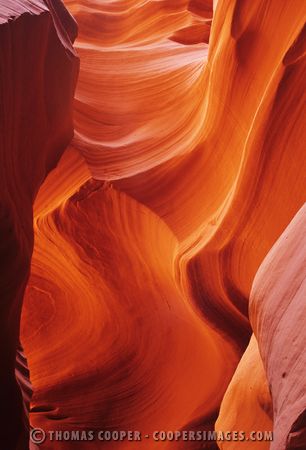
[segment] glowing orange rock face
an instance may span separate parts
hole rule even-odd
[[[159,429],[180,429],[200,415],[207,415],[218,406],[228,378],[233,370],[235,358],[231,346],[201,320],[176,282],[174,261],[178,244],[177,239],[161,219],[144,206],[100,181],[90,181],[64,205],[44,216],[38,216],[35,222],[36,242],[32,264],[32,272],[27,292],[23,320],[23,340],[30,365],[34,394],[32,401],[32,425],[53,430],[56,419],[56,427],[60,429],[71,428],[71,423],[90,429],[134,429],[149,433]],[[153,444],[142,442],[143,448],[153,448]],[[69,444],[59,443],[59,448],[69,448]],[[132,443],[121,443],[123,449]],[[41,306],[38,314],[37,301]]]
[[[31,206],[34,199],[35,240],[30,277],[24,299],[21,338],[28,360],[33,388],[31,425],[48,430],[140,430],[144,436],[156,430],[213,429],[221,405],[216,430],[275,430],[274,450],[292,449],[298,441],[305,445],[305,387],[301,381],[306,364],[298,355],[306,340],[300,317],[304,261],[296,243],[301,241],[303,212],[298,216],[278,244],[270,250],[305,201],[305,30],[306,5],[303,0],[245,2],[225,0],[127,1],[66,0],[65,4],[80,26],[76,46],[82,64],[74,104],[75,137],[54,171],[45,179],[36,198],[37,189],[71,138],[71,101],[75,72],[69,39],[72,27],[60,2],[47,0],[51,12],[55,8],[53,32],[64,57],[51,59],[61,68],[70,68],[55,81],[37,50],[36,67],[46,67],[48,89],[38,91],[51,98],[51,112],[60,110],[59,121],[45,132],[44,123],[26,129],[34,152],[25,160],[20,178],[25,179],[27,215],[22,215],[23,194],[17,191],[14,200],[18,208],[13,219],[20,244],[15,254],[25,250],[27,265],[31,254]],[[198,449],[199,443],[144,440],[137,442],[44,442],[45,449],[132,448],[153,449],[160,447],[179,450]],[[26,280],[25,269],[17,293],[15,284],[11,299],[21,299]],[[225,450],[248,447],[248,443],[223,442],[218,446]],[[6,278],[19,272],[12,262],[6,266]],[[271,442],[256,442],[251,448],[268,449]],[[285,357],[292,345],[297,363]],[[201,448],[216,449],[216,442],[200,443]],[[251,297],[250,319],[248,310],[251,287],[258,270]],[[42,117],[39,108],[33,107],[33,117]],[[4,188],[10,185],[6,167]],[[10,352],[14,363],[16,344]],[[17,342],[18,322],[13,331]],[[33,11],[40,5],[32,2]]]
[[[251,433],[255,431],[269,432],[273,430],[273,422],[272,403],[265,371],[263,366],[256,339],[253,335],[247,348],[241,359],[233,377],[223,398],[218,419],[216,422],[216,431],[225,433],[231,430],[238,430],[244,433],[244,439],[219,442],[219,449],[230,450],[243,449],[247,450],[250,448],[257,450],[268,450],[272,441],[259,440],[250,442]]]
[[[81,68],[75,104],[75,135],[74,146],[82,152],[95,178],[114,179],[141,173],[178,155],[191,152],[199,142],[201,136],[203,109],[203,86],[201,80],[208,49],[207,40],[212,13],[210,3],[200,5],[196,2],[163,0],[159,2],[153,1],[129,1],[99,2],[67,1],[66,5],[77,20],[79,27],[79,37],[76,46],[81,59]],[[191,46],[180,43],[192,38]]]

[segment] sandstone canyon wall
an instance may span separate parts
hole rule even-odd
[[[305,0],[268,1],[218,0],[144,0],[65,0],[65,7],[59,0],[0,1],[1,127],[1,272],[1,401],[4,406],[2,429],[7,449],[27,448],[29,427],[51,430],[138,430],[150,436],[154,430],[274,430],[274,442],[218,442],[220,449],[281,450],[306,447],[305,349],[305,206],[306,191],[305,142],[305,29],[306,7]],[[52,442],[47,439],[41,446],[47,450],[94,449],[155,449],[184,450],[217,449],[217,442],[141,441]],[[80,57],[80,72],[74,96],[78,61]],[[30,402],[30,426],[25,417]]]
[[[78,70],[78,59],[71,44],[76,36],[76,24],[60,2],[0,0],[0,58],[1,64],[0,81],[1,89],[0,112],[0,215],[1,244],[0,251],[1,270],[0,291],[1,300],[0,333],[1,382],[0,387],[1,420],[1,446],[6,449],[25,448],[27,438],[24,433],[27,427],[20,391],[15,379],[16,351],[19,347],[17,361],[17,378],[23,387],[26,404],[30,389],[28,382],[26,362],[19,345],[19,333],[21,309],[24,292],[29,275],[33,241],[33,202],[39,188],[48,172],[55,167],[60,157],[73,135],[72,113],[74,92]]]

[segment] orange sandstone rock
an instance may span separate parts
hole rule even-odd
[[[24,356],[19,349],[16,360],[16,351],[19,346],[19,328],[22,300],[30,269],[30,262],[33,246],[32,205],[37,192],[46,175],[55,165],[73,135],[72,116],[72,104],[78,69],[78,61],[71,44],[76,35],[76,24],[60,2],[0,0],[0,92],[0,229],[1,239],[0,254],[1,268],[0,291],[1,304],[0,325],[0,382],[1,426],[0,434],[1,446],[7,450],[18,448],[23,449],[27,448],[26,425],[20,391],[15,378],[15,364],[17,372],[17,379],[23,391],[25,404],[29,402],[30,388],[28,384],[28,372]]]

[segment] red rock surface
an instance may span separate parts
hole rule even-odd
[[[238,365],[233,377],[222,400],[219,416],[215,427],[218,432],[226,432],[229,430],[237,430],[245,432],[245,439],[240,441],[236,440],[226,441],[218,443],[220,450],[230,450],[245,449],[262,450],[269,449],[271,442],[262,440],[251,442],[249,439],[253,431],[273,431],[273,414],[272,401],[266,375],[258,347],[257,340],[253,334],[250,342]]]
[[[1,266],[0,295],[1,299],[0,334],[1,381],[0,386],[1,420],[1,446],[6,449],[26,448],[26,426],[21,397],[14,375],[15,368],[16,350],[19,344],[19,326],[22,300],[29,273],[31,256],[33,245],[32,205],[37,192],[46,175],[55,165],[73,135],[72,114],[72,103],[78,68],[78,61],[71,44],[76,34],[76,24],[60,3],[50,3],[50,9],[46,1],[26,1],[0,0],[0,87],[1,91],[0,110],[0,210],[1,218],[0,225],[1,237],[0,256]],[[26,404],[29,400],[28,373],[25,360],[20,352],[17,359],[17,379],[23,388]]]
[[[16,307],[19,313],[26,282],[20,337],[28,360],[33,391],[30,425],[48,430],[140,430],[143,434],[158,430],[255,430],[274,429],[275,437],[271,450],[293,449],[298,439],[306,449],[303,375],[306,365],[301,353],[306,336],[302,328],[303,299],[296,283],[304,280],[305,248],[301,248],[303,211],[284,232],[305,201],[305,30],[306,6],[304,0],[271,1],[131,0],[65,0],[65,5],[78,23],[79,33],[75,46],[81,63],[74,104],[75,136],[54,170],[45,178],[72,137],[71,103],[77,63],[71,45],[76,29],[60,1],[3,4],[0,31],[16,37],[15,45],[0,41],[0,59],[16,54],[11,71],[17,78],[2,78],[13,87],[24,110],[6,114],[8,137],[3,149],[3,189],[8,192],[3,230],[6,236],[14,228],[9,259],[3,259],[8,296],[2,322],[8,324],[4,334],[13,370],[18,339],[18,320],[11,310]],[[156,442],[148,438],[140,442],[45,442],[43,449],[60,450],[99,448],[199,450],[199,442]],[[18,375],[28,403],[31,389],[27,385],[27,366],[20,350],[17,359]],[[218,445],[224,450],[249,449],[249,443],[223,442]],[[260,450],[268,449],[271,442],[256,442],[251,447]],[[32,225],[35,237],[30,277],[27,281],[32,245]],[[216,443],[209,442],[200,448],[216,449]],[[28,40],[21,38],[33,21]],[[2,105],[15,104],[9,96]],[[13,28],[24,22],[21,32]],[[21,411],[21,400],[14,411]]]
[[[266,257],[255,277],[250,300],[250,317],[254,332],[257,337],[273,400],[274,430],[274,440],[271,446],[271,450],[305,448],[306,438],[306,383],[305,374],[306,360],[305,347],[306,343],[304,322],[306,314],[306,205],[304,205]]]

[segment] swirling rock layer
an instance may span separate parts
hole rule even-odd
[[[31,389],[28,383],[28,371],[22,350],[19,348],[16,361],[16,352],[19,345],[19,328],[22,300],[30,268],[30,262],[33,245],[32,205],[36,194],[47,173],[54,167],[73,135],[72,116],[72,104],[78,68],[78,61],[71,44],[76,34],[76,24],[61,4],[41,1],[21,2],[6,0],[0,0],[0,59],[1,63],[0,82],[1,99],[0,104],[0,228],[1,238],[0,253],[1,269],[0,290],[1,304],[0,327],[0,356],[1,360],[0,377],[1,429],[1,444],[7,449],[15,448],[26,449],[26,420],[24,416],[21,396],[15,377],[15,364],[17,373],[17,379],[23,391],[25,404],[28,404]]]
[[[76,46],[82,64],[74,101],[75,137],[56,167],[45,180],[36,197],[37,190],[71,137],[71,103],[75,62],[70,43],[76,31],[60,1],[50,1],[12,4],[19,15],[27,8],[32,13],[4,24],[4,31],[23,21],[42,22],[41,36],[49,30],[58,46],[53,49],[52,38],[37,40],[30,60],[25,48],[16,52],[27,56],[26,61],[11,64],[22,81],[3,78],[21,92],[32,92],[21,85],[32,80],[31,72],[21,76],[25,62],[34,71],[37,102],[31,105],[32,119],[7,114],[9,136],[4,159],[4,187],[12,189],[8,211],[4,209],[4,231],[8,236],[14,228],[9,262],[5,264],[9,307],[21,304],[33,244],[31,207],[34,200],[34,248],[30,276],[25,295],[21,329],[22,343],[28,360],[33,390],[30,419],[33,426],[49,430],[138,430],[145,434],[157,430],[212,429],[221,407],[216,429],[274,429],[276,438],[271,448],[281,450],[304,444],[305,412],[302,376],[306,361],[298,357],[306,337],[301,325],[304,249],[296,247],[302,236],[303,210],[274,248],[275,243],[305,201],[305,30],[306,6],[303,0],[245,2],[228,0],[125,1],[66,0],[65,4],[80,26]],[[216,443],[144,440],[140,442],[44,442],[45,449],[127,448],[216,449]],[[17,33],[16,44],[3,46],[9,57],[17,45],[31,45]],[[14,343],[9,351],[14,363],[18,338],[18,320],[14,319]],[[223,449],[249,448],[247,443],[223,442],[218,446]],[[42,57],[41,47],[52,50],[51,60]],[[252,448],[269,449],[269,442],[257,442]],[[55,122],[46,126],[42,106],[48,118],[56,116]],[[24,361],[20,350],[17,360],[21,373]],[[293,358],[286,357],[288,346],[293,346]],[[3,15],[12,16],[6,5]],[[239,414],[243,406],[246,412],[242,418]],[[54,67],[61,71],[55,79]],[[249,321],[249,301],[252,290]]]

